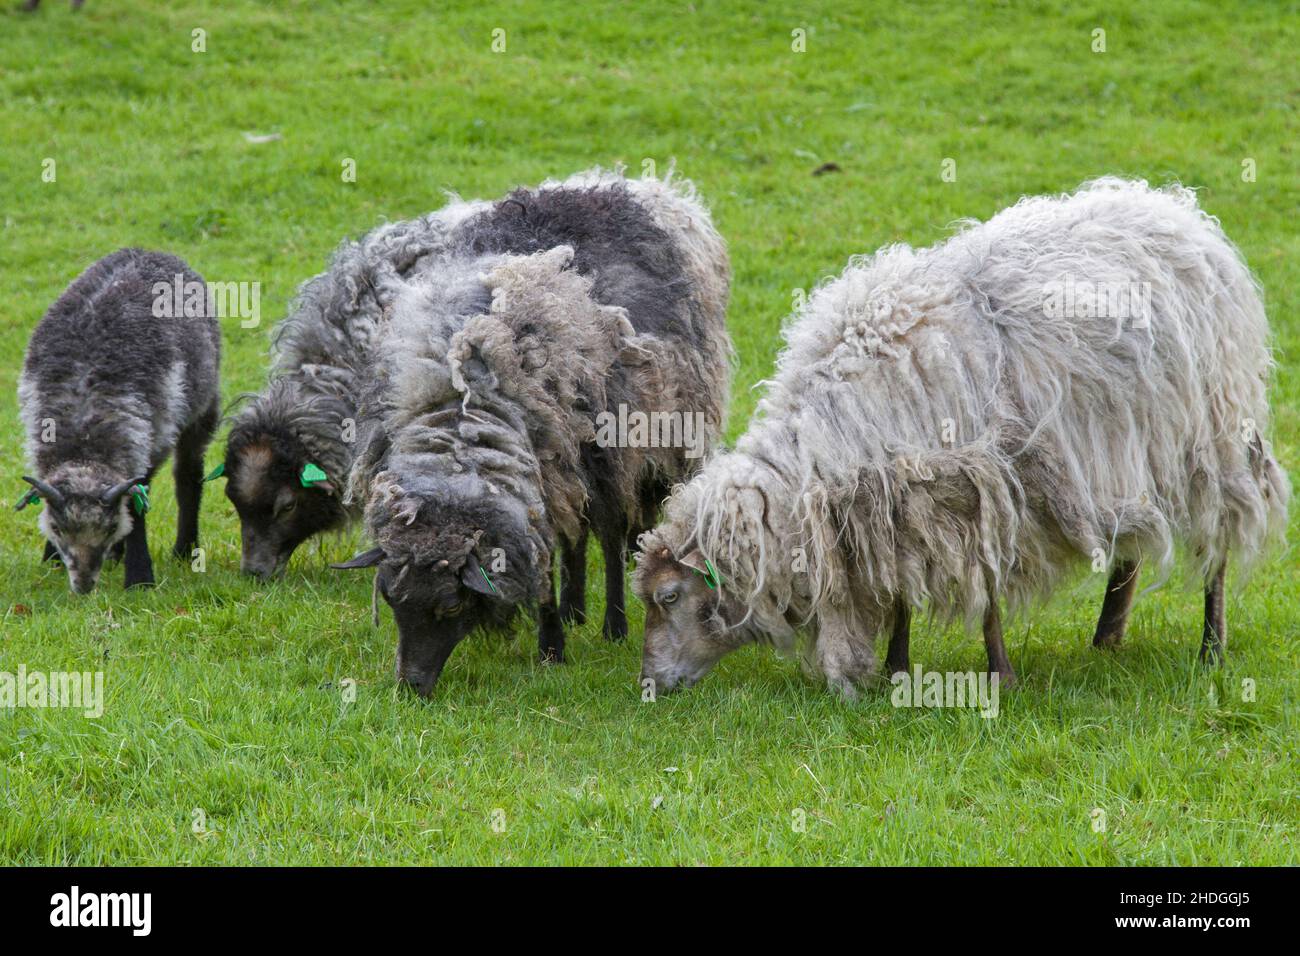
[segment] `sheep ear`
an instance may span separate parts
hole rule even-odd
[[[344,563],[335,563],[330,565],[331,569],[343,570],[358,569],[374,567],[384,560],[385,555],[383,549],[378,546],[365,552],[359,553]]]
[[[335,487],[326,474],[319,466],[313,463],[306,463],[300,473],[300,484],[305,488],[315,488],[330,494],[335,493]]]
[[[475,554],[471,552],[467,557],[466,562],[461,571],[461,580],[464,585],[472,590],[490,597],[499,597],[500,593],[480,564]]]
[[[699,549],[694,549],[684,557],[678,560],[682,565],[700,574],[709,588],[716,590],[720,583],[720,578],[711,562],[700,553]]]
[[[707,575],[709,572],[705,559],[698,549],[694,549],[683,557],[677,559],[679,563],[688,568],[703,574]]]

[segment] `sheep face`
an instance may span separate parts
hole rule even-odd
[[[391,607],[398,630],[396,678],[424,698],[430,694],[454,648],[474,629],[497,629],[509,623],[517,607],[528,601],[537,584],[535,563],[520,559],[497,564],[489,557],[495,550],[514,556],[528,553],[523,526],[510,523],[502,513],[462,503],[463,511],[445,504],[412,497],[399,499],[376,535],[379,546],[335,568],[377,567],[376,590]]]
[[[45,480],[26,478],[45,503],[39,521],[41,531],[57,550],[68,572],[71,589],[78,594],[87,594],[96,586],[105,558],[113,547],[130,533],[133,523],[128,511],[129,490],[146,480],[142,477],[126,479],[107,468],[91,464],[70,464],[56,470]]]
[[[695,684],[727,653],[746,643],[742,633],[728,624],[741,616],[719,588],[711,587],[712,573],[697,550],[680,560],[674,559],[666,548],[640,557],[634,586],[646,609],[641,682],[651,680],[656,694]]]
[[[423,697],[429,696],[453,650],[491,610],[486,604],[488,597],[467,586],[467,568],[455,573],[445,560],[432,566],[415,567],[387,562],[378,571],[377,587],[393,612],[398,634],[396,657],[396,679]]]
[[[341,524],[346,517],[331,477],[312,478],[314,465],[304,460],[306,455],[283,442],[268,438],[228,450],[225,466],[226,494],[239,515],[241,526],[241,571],[264,580],[274,577],[282,571],[296,548],[311,536]]]

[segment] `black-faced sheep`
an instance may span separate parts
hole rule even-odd
[[[188,560],[197,542],[204,453],[219,419],[220,332],[201,277],[175,256],[126,248],[103,258],[79,276],[50,308],[30,339],[17,391],[34,477],[23,476],[32,488],[18,504],[19,509],[38,498],[44,502],[39,524],[47,540],[45,558],[62,557],[75,593],[86,594],[95,587],[105,556],[125,554],[125,586],[154,583],[146,536],[147,487],[158,467],[173,453],[179,515],[174,554]]]
[[[1029,198],[931,249],[892,246],[851,266],[815,293],[790,329],[774,380],[736,451],[719,455],[665,504],[665,522],[644,538],[634,584],[647,609],[642,675],[662,691],[697,681],[726,652],[754,640],[790,645],[801,625],[812,623],[811,662],[833,687],[851,696],[875,671],[873,639],[891,618],[905,641],[907,609],[928,604],[936,617],[983,621],[991,671],[1014,676],[1002,642],[998,598],[1014,606],[1045,594],[1083,557],[1112,572],[1094,643],[1118,643],[1143,561],[1167,574],[1180,541],[1206,596],[1202,658],[1218,658],[1224,645],[1223,577],[1228,555],[1248,565],[1284,526],[1290,486],[1263,436],[1267,430],[1268,327],[1256,284],[1236,250],[1188,190],[1105,178],[1064,197]]]
[[[504,625],[521,608],[537,609],[542,659],[563,660],[565,603],[556,606],[551,556],[559,548],[575,574],[584,562],[588,527],[601,543],[606,573],[605,636],[625,636],[624,562],[630,536],[650,526],[671,483],[688,475],[720,433],[725,409],[730,348],[724,321],[730,269],[723,244],[688,184],[592,172],[511,195],[456,227],[444,256],[396,301],[377,353],[373,398],[366,401],[365,449],[354,464],[354,495],[365,502],[367,527],[377,546],[344,566],[379,566],[375,586],[392,607],[399,631],[397,677],[427,695],[456,644],[475,628]]]
[[[249,396],[232,421],[222,471],[227,480],[226,492],[241,520],[241,570],[265,580],[282,571],[295,549],[311,536],[343,526],[359,514],[341,500],[356,448],[355,431],[360,378],[382,313],[396,294],[443,247],[448,230],[462,219],[486,208],[488,204],[453,201],[439,211],[417,219],[385,225],[357,240],[344,242],[336,252],[327,271],[306,282],[299,291],[290,315],[278,326],[273,338],[275,356],[269,386],[260,394]]]

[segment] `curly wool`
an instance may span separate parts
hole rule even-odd
[[[513,194],[484,218],[467,220],[447,251],[395,299],[382,334],[363,407],[364,433],[347,496],[366,503],[366,527],[391,561],[419,564],[456,559],[485,533],[495,546],[504,543],[530,575],[524,599],[536,602],[548,585],[551,553],[558,540],[581,540],[596,482],[635,528],[653,520],[640,493],[648,479],[680,480],[696,466],[679,447],[599,449],[599,475],[593,475],[594,415],[622,403],[637,409],[698,409],[705,415],[704,443],[715,443],[723,426],[730,345],[723,322],[729,277],[725,249],[687,183],[627,179],[599,170]],[[412,523],[432,509],[459,530],[453,540],[440,529],[435,540]],[[559,231],[582,245],[546,244]]]
[[[358,393],[383,314],[399,293],[445,249],[448,235],[465,219],[482,211],[487,203],[462,201],[453,195],[445,207],[420,218],[382,225],[357,240],[345,240],[334,253],[328,269],[301,285],[289,314],[273,332],[273,361],[268,386],[262,393],[243,396],[243,403],[233,417],[231,445],[266,434],[287,433],[297,440],[310,458],[332,476],[347,476],[356,444],[344,441],[346,421],[356,419]]]
[[[1086,184],[1071,196],[1026,198],[983,224],[970,222],[953,238],[929,249],[889,246],[873,256],[852,260],[842,275],[819,288],[786,332],[787,345],[754,419],[734,451],[717,456],[667,503],[665,522],[642,542],[646,552],[665,547],[678,556],[696,546],[718,566],[730,591],[748,601],[747,628],[768,639],[792,641],[795,625],[832,608],[846,609],[867,634],[877,630],[896,596],[945,618],[979,619],[991,598],[1003,594],[1013,607],[1047,593],[1080,558],[1151,560],[1167,576],[1179,541],[1188,548],[1192,576],[1208,580],[1229,556],[1247,567],[1284,528],[1290,487],[1267,442],[1268,329],[1259,290],[1238,252],[1188,189],[1107,178]],[[1078,318],[1045,307],[1045,293],[1066,282],[1149,283],[1148,321]],[[1081,290],[1075,314],[1104,314],[1105,304]]]

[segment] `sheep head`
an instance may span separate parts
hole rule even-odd
[[[38,498],[46,504],[38,520],[41,531],[57,550],[68,572],[71,589],[78,594],[87,594],[95,587],[105,559],[115,545],[128,535],[132,527],[128,504],[135,498],[140,508],[147,507],[146,477],[128,477],[103,464],[92,462],[73,462],[60,465],[44,478],[23,477],[32,487],[18,503],[19,510]]]
[[[241,525],[241,571],[265,580],[281,572],[296,548],[309,537],[344,523],[347,514],[339,496],[342,476],[328,474],[321,466],[319,453],[314,455],[287,421],[249,421],[239,421],[231,431],[222,472],[226,480],[226,494],[239,516]]]
[[[392,610],[398,631],[396,677],[424,698],[430,694],[454,648],[474,630],[503,628],[521,606],[533,603],[549,575],[548,563],[531,543],[526,526],[490,503],[415,496],[398,491],[371,505],[366,514],[378,546],[335,568],[376,568],[375,588]],[[378,487],[393,490],[391,485],[381,480]]]
[[[726,594],[716,568],[694,547],[684,548],[680,558],[653,532],[642,536],[633,587],[646,609],[641,682],[652,681],[655,693],[665,693],[680,687],[689,687],[703,677],[725,654],[748,642],[744,632],[731,625],[743,618],[743,610]]]

